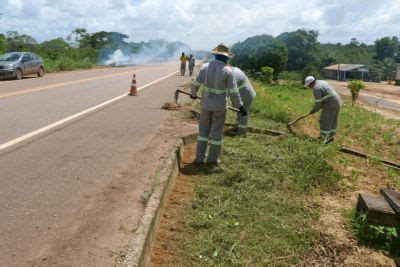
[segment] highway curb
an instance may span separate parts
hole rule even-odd
[[[193,143],[197,140],[197,133],[179,138],[168,157],[157,169],[153,178],[153,179],[157,183],[148,202],[144,213],[139,223],[138,227],[130,244],[123,266],[127,267],[148,266],[150,262],[151,251],[159,225],[161,215],[167,199],[179,173],[179,168],[183,156],[185,144],[186,145]]]

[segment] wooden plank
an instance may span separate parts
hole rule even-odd
[[[380,192],[384,197],[388,203],[397,214],[400,214],[400,193],[388,188],[381,188]]]
[[[359,194],[358,201],[356,209],[358,213],[365,213],[367,217],[367,222],[371,224],[383,225],[388,226],[396,227],[400,226],[400,224],[396,213],[387,202],[383,197],[370,196],[365,194]]]

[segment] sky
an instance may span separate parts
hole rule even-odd
[[[171,1],[153,0],[0,0],[0,34],[9,31],[17,31],[22,34],[29,34],[39,42],[59,37],[65,38],[75,28],[86,28],[89,32],[106,31],[116,31],[129,35],[129,41],[135,42],[156,39],[163,39],[171,41],[181,41],[190,45],[192,49],[201,50],[209,50],[221,42],[231,45],[254,35],[265,34],[276,36],[283,32],[294,31],[300,28],[316,30],[320,33],[319,41],[323,43],[348,43],[353,36],[360,42],[373,43],[377,38],[400,35],[400,0],[264,0],[221,0],[217,1],[207,0],[198,1],[192,0],[177,0]]]

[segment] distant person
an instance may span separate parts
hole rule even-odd
[[[192,76],[195,64],[195,60],[193,55],[191,54],[190,53],[189,60],[189,75]]]
[[[195,165],[203,164],[204,162],[209,139],[211,144],[206,163],[214,165],[219,164],[219,157],[221,152],[221,148],[223,136],[223,131],[226,118],[227,106],[227,97],[229,96],[234,106],[240,109],[242,115],[247,115],[243,106],[233,73],[232,68],[226,65],[231,53],[229,47],[220,43],[212,52],[215,56],[215,60],[202,65],[196,78],[192,81],[191,98],[194,100],[202,83],[204,88],[201,103],[201,109],[199,125],[199,133],[197,145]]]
[[[180,72],[181,70],[181,75],[183,76],[185,75],[186,65],[187,58],[184,52],[182,52],[182,54],[180,58],[181,63]]]
[[[315,101],[314,106],[310,112],[312,114],[317,112],[322,108],[322,112],[320,118],[320,139],[324,140],[325,143],[329,143],[334,141],[334,137],[337,131],[340,108],[343,102],[340,96],[336,92],[329,84],[328,82],[320,80],[316,80],[313,76],[308,76],[305,80],[305,86],[313,89],[313,93]]]
[[[234,134],[239,135],[246,135],[248,126],[249,115],[248,112],[253,101],[256,95],[256,93],[251,83],[243,71],[237,67],[233,67],[233,74],[236,81],[240,96],[243,102],[243,107],[247,112],[246,116],[241,114],[242,113],[237,113],[237,128]]]

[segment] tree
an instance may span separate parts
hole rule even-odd
[[[37,44],[36,40],[32,37],[28,35],[25,34],[21,35],[16,31],[8,31],[6,34],[6,48],[7,52],[18,51],[30,51],[34,50]]]
[[[269,35],[259,35],[246,39],[245,41],[237,43],[232,47],[232,51],[234,55],[233,64],[238,66],[244,69],[249,70],[260,71],[262,67],[270,67],[274,69],[275,73],[279,73],[284,70],[287,63],[288,57],[288,53],[285,44],[282,42]]]
[[[88,39],[90,35],[86,29],[82,28],[77,28],[71,32],[67,37],[67,41],[71,43],[74,47],[86,47],[88,43]]]
[[[0,54],[2,54],[6,52],[6,37],[2,34],[0,34]]]
[[[288,32],[280,34],[277,38],[278,39],[285,43],[288,50],[288,62],[287,69],[290,71],[296,70],[297,71],[302,70],[306,65],[311,64],[318,65],[320,61],[319,53],[318,48],[318,40],[319,32],[313,30],[307,31],[303,29],[300,29],[294,32]]]
[[[397,52],[399,44],[398,38],[394,36],[395,37],[389,38],[391,37],[386,37],[379,39],[378,38],[375,42],[375,48],[377,56],[377,59],[382,60],[386,58],[393,58],[395,52]]]
[[[347,45],[351,47],[356,47],[360,46],[360,44],[357,40],[356,38],[351,38],[351,40],[349,44]]]
[[[319,78],[320,74],[318,70],[315,68],[313,64],[307,64],[302,71],[302,82],[304,81],[307,76],[313,76],[317,78]]]
[[[68,43],[63,39],[62,38],[59,38],[44,42],[39,46],[39,50],[41,54],[46,56],[47,57],[52,60],[54,60],[58,59],[67,54],[68,50],[70,47]]]
[[[352,98],[352,106],[354,106],[354,104],[358,98],[359,92],[363,89],[365,89],[365,84],[363,81],[359,80],[353,80],[348,83],[348,87],[350,90]]]

